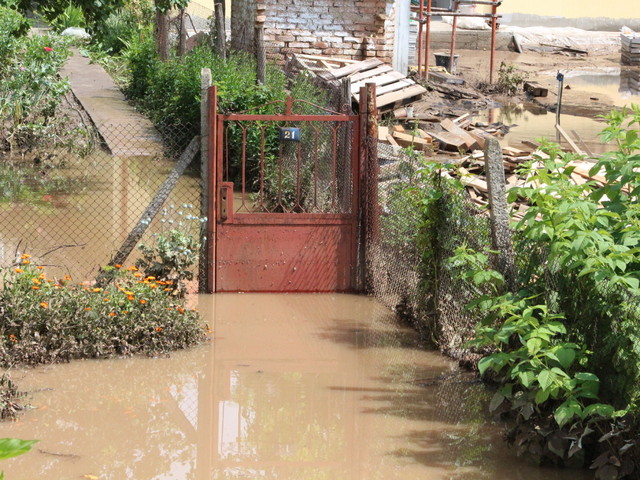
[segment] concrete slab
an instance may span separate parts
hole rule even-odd
[[[99,65],[91,63],[89,59],[75,51],[61,71],[61,75],[69,79],[74,94],[94,123],[106,145],[113,155],[121,157],[136,156],[150,156],[160,154],[163,149],[160,135],[147,117],[139,113],[126,100],[124,96],[104,69]]]

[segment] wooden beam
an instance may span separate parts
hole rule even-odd
[[[418,95],[425,93],[427,90],[423,87],[419,85],[414,85],[407,88],[396,92],[392,92],[381,96],[377,98],[377,104],[378,108],[394,103],[401,100],[411,98]]]
[[[348,65],[344,67],[335,70],[331,70],[331,75],[337,79],[341,78],[345,76],[350,75],[354,73],[369,70],[383,64],[383,62],[376,58],[366,60]]]
[[[562,127],[558,124],[556,124],[555,127],[556,129],[561,135],[569,144],[574,151],[576,153],[580,155],[585,155],[584,153],[575,143]]]
[[[386,65],[381,66],[364,72],[352,74],[351,79],[352,83],[369,78],[373,77],[373,76],[389,72],[394,70],[390,66]]]

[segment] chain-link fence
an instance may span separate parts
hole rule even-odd
[[[48,266],[47,270],[58,276],[71,275],[77,282],[94,279],[100,266],[105,265],[122,244],[174,166],[174,161],[184,149],[184,132],[193,129],[192,125],[163,126],[162,142],[160,134],[149,135],[149,131],[135,124],[101,125],[102,136],[94,147],[79,154],[68,150],[52,154],[40,149],[36,141],[29,145],[22,145],[19,151],[1,152],[0,177],[0,264],[9,265],[24,252],[32,254],[34,263]],[[189,171],[182,176],[168,198],[161,213],[152,221],[142,239],[142,243],[151,243],[155,234],[180,223],[182,228],[194,227],[199,232],[198,220],[192,217],[200,217],[200,180],[195,168],[200,161],[194,160]],[[132,264],[138,253],[134,251],[127,262]]]

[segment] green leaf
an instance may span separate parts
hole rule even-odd
[[[614,407],[610,405],[606,404],[597,403],[587,406],[584,410],[584,416],[598,415],[604,417],[611,417],[615,411]]]
[[[542,346],[542,340],[538,338],[530,338],[526,343],[526,345],[529,355],[534,355],[539,352]]]
[[[547,391],[553,383],[555,379],[555,375],[552,371],[547,369],[540,372],[537,377],[538,382],[543,390]]]
[[[490,356],[486,356],[488,357],[483,357],[478,363],[478,369],[481,376],[486,372],[486,370],[490,368],[494,362],[492,357]]]
[[[521,383],[525,388],[529,388],[534,381],[535,379],[535,375],[534,373],[530,371],[525,371],[527,372],[521,372],[517,375]]]
[[[586,381],[597,382],[599,383],[599,379],[595,374],[587,372],[579,372],[574,375],[574,379],[575,378],[582,381]]]
[[[575,350],[567,348],[560,348],[555,351],[556,356],[560,364],[563,368],[568,369],[571,365],[575,359],[576,355]]]
[[[540,404],[544,402],[548,399],[549,395],[549,391],[540,389],[536,392],[535,399],[536,404]]]
[[[500,392],[496,392],[492,398],[489,405],[489,411],[492,412],[494,411],[501,405],[505,398]]]
[[[23,440],[11,438],[2,438],[0,441],[0,460],[3,460],[21,455],[28,452],[34,444],[38,442],[38,440]]]

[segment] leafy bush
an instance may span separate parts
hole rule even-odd
[[[70,1],[63,10],[58,9],[54,9],[45,6],[41,8],[42,13],[48,20],[48,22],[55,31],[59,33],[70,27],[79,27],[83,28],[87,26],[83,11],[82,9]]]
[[[127,269],[118,268],[115,282],[103,288],[70,284],[70,278],[48,279],[42,267],[33,265],[29,256],[24,254],[18,266],[3,269],[0,293],[0,357],[2,365],[31,364],[65,361],[76,358],[91,358],[138,353],[152,355],[161,354],[202,341],[205,335],[204,327],[195,311],[187,309],[171,295],[172,282],[143,276],[134,266]]]

